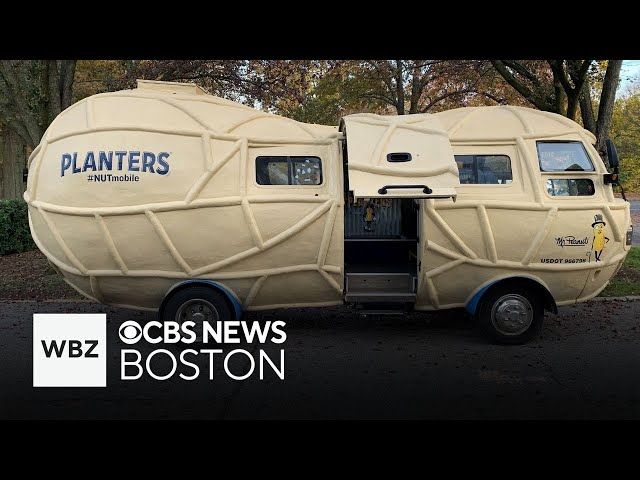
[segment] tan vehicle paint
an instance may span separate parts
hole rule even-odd
[[[194,85],[139,81],[138,89],[95,95],[73,105],[56,117],[32,155],[26,193],[32,234],[38,246],[68,283],[88,298],[104,303],[156,311],[173,287],[187,280],[208,280],[222,287],[239,309],[250,310],[343,304],[345,292],[344,244],[345,226],[344,168],[348,169],[349,190],[355,199],[413,198],[419,205],[417,254],[419,263],[414,295],[415,309],[430,310],[466,306],[473,311],[484,290],[498,280],[517,276],[532,279],[549,291],[558,305],[588,300],[600,292],[621,265],[629,248],[624,239],[630,223],[629,203],[614,198],[611,186],[602,182],[607,169],[593,146],[593,135],[566,117],[525,108],[508,106],[463,108],[438,113],[406,116],[351,115],[344,118],[339,128],[301,123],[208,95]],[[311,156],[320,158],[322,181],[319,185],[259,185],[256,180],[256,156]],[[594,166],[594,171],[541,172],[536,145],[540,140],[572,140],[581,142]],[[508,155],[513,179],[509,184],[461,184],[454,155]],[[595,190],[591,196],[553,196],[547,187],[564,178],[592,180]],[[390,152],[411,152],[411,162],[390,163]],[[402,189],[396,186],[423,185],[428,187]],[[369,212],[369,224],[378,220]]]

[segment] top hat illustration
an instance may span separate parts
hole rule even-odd
[[[602,214],[597,214],[595,215],[594,216],[594,220],[595,220],[591,227],[593,227],[597,224],[601,224],[604,226],[606,226],[606,224],[603,220]]]

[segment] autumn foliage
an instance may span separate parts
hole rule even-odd
[[[629,126],[625,118],[632,107],[614,102],[619,80],[621,61],[617,60],[16,60],[2,60],[0,64],[0,139],[18,138],[22,145],[14,145],[9,151],[29,150],[35,147],[49,124],[58,113],[75,101],[97,93],[135,87],[135,79],[194,82],[213,94],[305,122],[336,125],[342,116],[359,111],[389,114],[410,114],[432,112],[466,106],[507,104],[528,106],[561,114],[580,122],[598,138],[598,148],[602,147],[612,125],[620,140],[628,144]],[[9,184],[19,184],[23,164],[7,170],[0,165],[0,188],[7,175],[15,176]],[[637,151],[622,147],[623,155],[639,157]]]

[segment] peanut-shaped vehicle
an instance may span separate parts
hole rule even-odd
[[[595,148],[593,135],[566,117],[526,108],[505,106],[461,108],[440,113],[399,116],[359,114],[345,116],[337,127],[305,124],[206,94],[195,85],[140,81],[137,89],[94,95],[69,107],[54,120],[31,156],[26,193],[32,234],[39,248],[64,279],[84,296],[108,304],[158,311],[163,320],[194,321],[239,318],[244,311],[351,303],[368,311],[435,310],[463,307],[476,316],[491,340],[504,343],[523,343],[541,330],[544,311],[590,299],[600,292],[620,267],[631,245],[629,203],[613,197],[613,179]],[[610,166],[617,167],[615,148],[611,147]]]

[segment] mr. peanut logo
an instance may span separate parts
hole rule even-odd
[[[592,249],[594,252],[596,262],[597,261],[601,261],[600,257],[604,248],[606,243],[608,243],[610,239],[605,236],[605,228],[606,224],[603,220],[603,216],[600,214],[596,214],[594,217],[594,223],[592,224],[593,232]]]

